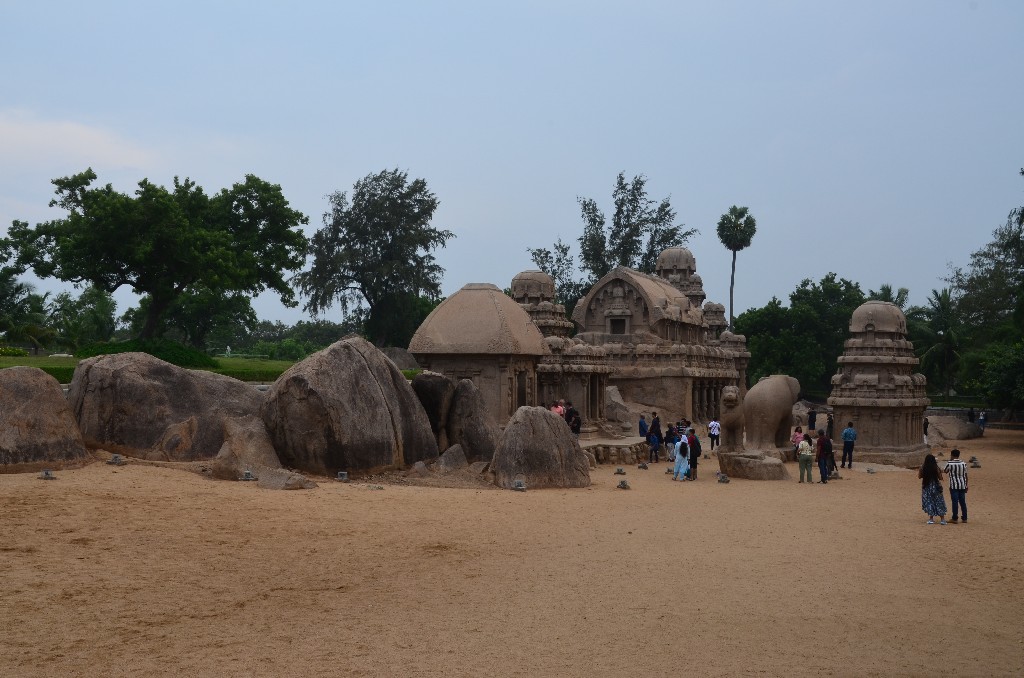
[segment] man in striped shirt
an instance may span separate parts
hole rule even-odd
[[[958,508],[962,514],[962,522],[967,523],[966,493],[968,488],[967,467],[964,461],[960,460],[960,449],[952,449],[951,458],[945,465],[944,472],[948,476],[953,515],[951,522],[958,523]]]

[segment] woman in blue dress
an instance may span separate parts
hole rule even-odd
[[[678,480],[685,480],[688,474],[689,470],[688,456],[689,452],[685,436],[681,436],[679,441],[675,444],[675,463],[673,471],[673,481]]]
[[[927,454],[918,475],[922,482],[922,508],[929,518],[926,524],[934,524],[936,516],[940,517],[940,524],[946,525],[945,516],[947,510],[941,480],[941,474],[935,456],[931,454]]]

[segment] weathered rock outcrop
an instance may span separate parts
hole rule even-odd
[[[449,447],[448,418],[456,388],[455,382],[442,374],[429,371],[418,373],[411,381],[412,388],[424,409],[438,445],[438,450],[445,450]]]
[[[560,416],[541,407],[520,407],[507,424],[489,467],[495,475],[495,484],[506,489],[513,489],[516,478],[524,480],[528,489],[551,487],[587,487],[590,483],[588,459]]]
[[[83,462],[89,458],[77,423],[57,380],[35,367],[11,367],[0,371],[0,471],[28,471],[43,466],[65,466]]]
[[[420,367],[415,358],[405,348],[397,347],[385,347],[380,350],[401,370],[419,369]]]
[[[212,474],[215,478],[235,480],[247,470],[254,472],[257,476],[262,477],[263,470],[280,469],[281,465],[268,433],[261,418],[255,414],[242,417],[228,418],[223,422],[224,442],[211,465]]]
[[[144,353],[123,353],[89,358],[79,363],[70,386],[68,400],[78,423],[86,445],[145,459],[171,461],[189,461],[209,459],[217,455],[224,441],[224,421],[229,418],[258,413],[264,396],[250,385],[235,379],[209,372],[183,369]]]
[[[455,445],[461,445],[467,459],[488,461],[492,458],[499,436],[499,428],[490,413],[475,383],[469,379],[461,380],[457,383],[442,374],[426,371],[415,376],[412,381],[412,386],[426,413],[440,451]]]
[[[281,462],[290,467],[313,473],[334,475],[335,471],[403,468],[421,460],[436,459],[438,448],[425,412],[408,382],[395,365],[370,343],[359,337],[351,337],[338,342],[292,366],[269,389],[261,414]]]
[[[781,460],[764,452],[740,452],[736,453],[718,453],[720,470],[731,478],[740,478],[756,480],[787,480],[791,478],[790,474]]]
[[[460,444],[469,460],[491,461],[500,435],[498,426],[488,409],[475,383],[468,379],[462,379],[457,384],[448,416],[447,432],[450,444]]]
[[[449,474],[469,467],[469,465],[461,445],[456,444],[447,449],[439,458],[437,466],[442,474]]]
[[[982,433],[979,425],[954,416],[929,416],[929,443],[935,445],[948,440],[962,440],[980,437]]]

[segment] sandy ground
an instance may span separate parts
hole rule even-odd
[[[936,675],[987,676],[1024,674],[1024,501],[1024,433],[990,431],[984,439],[961,444],[966,456],[979,455],[984,468],[970,471],[969,525],[926,526],[915,473],[903,470],[868,475],[861,468],[826,486],[793,482],[714,482],[714,465],[706,462],[696,483],[672,483],[660,464],[647,471],[627,469],[632,491],[617,490],[613,467],[600,467],[589,490],[509,492],[491,489],[324,483],[315,491],[270,491],[164,468],[94,464],[43,482],[33,474],[0,475],[0,676],[395,676]]]

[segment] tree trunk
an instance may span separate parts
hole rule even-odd
[[[159,327],[159,322],[161,317],[171,303],[171,299],[163,300],[158,300],[151,297],[147,312],[146,321],[138,337],[140,339],[150,339],[154,338]]]
[[[733,250],[730,284],[730,295],[729,302],[730,300],[729,315],[729,331],[734,332],[734,291],[735,273],[737,250]]]

